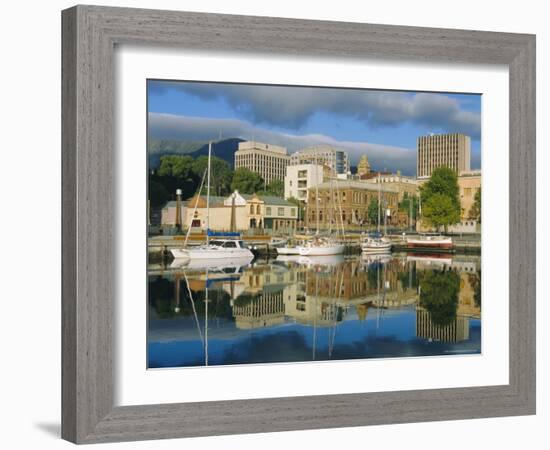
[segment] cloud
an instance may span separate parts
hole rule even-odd
[[[358,89],[326,89],[322,91],[312,87],[260,86],[255,85],[166,82],[152,82],[149,86],[151,94],[161,94],[174,89],[205,100],[223,100],[242,118],[254,124],[281,127],[299,131],[315,113],[325,112],[356,119],[371,128],[384,127],[395,127],[408,123],[429,128],[436,132],[462,132],[479,141],[481,127],[480,112],[464,110],[456,98],[448,95],[436,93],[413,93],[393,91],[381,91]]]
[[[372,167],[381,170],[385,169],[394,171],[401,170],[403,174],[414,175],[416,171],[416,150],[367,142],[340,141],[328,136],[319,134],[296,135],[285,133],[279,133],[261,128],[243,120],[233,119],[217,119],[183,116],[159,113],[149,113],[149,136],[154,139],[181,140],[201,140],[218,139],[221,132],[222,137],[237,137],[247,140],[255,140],[286,147],[290,153],[311,145],[320,144],[327,144],[347,151],[352,165],[356,165],[361,155],[367,154]]]

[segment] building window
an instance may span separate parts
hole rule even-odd
[[[250,205],[250,214],[254,214],[254,205]]]
[[[257,205],[256,211],[258,215],[261,214],[261,206],[259,205]]]
[[[473,189],[469,188],[465,188],[464,191],[464,195],[469,197],[470,195],[471,197],[471,190]]]
[[[266,207],[266,215],[270,216],[271,214],[271,207]]]
[[[284,209],[283,207],[279,207],[278,210],[278,216],[284,216]]]
[[[291,208],[291,215],[292,217],[296,216],[296,210],[295,208]]]

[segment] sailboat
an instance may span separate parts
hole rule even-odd
[[[177,248],[170,250],[175,259],[204,260],[215,260],[241,258],[247,258],[251,261],[253,258],[253,253],[246,246],[241,239],[233,239],[240,236],[239,233],[220,233],[212,232],[209,228],[209,221],[210,211],[209,207],[210,197],[211,148],[211,142],[209,142],[208,155],[207,180],[207,198],[206,203],[207,207],[206,222],[206,243],[197,247],[185,248]],[[217,237],[217,239],[209,239],[212,237]],[[191,228],[189,225],[188,235]]]
[[[300,256],[322,256],[343,254],[345,250],[345,245],[337,242],[332,236],[319,236],[319,214],[318,191],[318,184],[315,185],[316,193],[315,199],[316,205],[316,235],[311,239],[296,247]],[[340,211],[340,220],[342,216]],[[343,222],[342,224],[342,233],[343,231]]]
[[[371,233],[362,236],[361,241],[361,248],[363,253],[368,254],[381,254],[390,253],[392,245],[391,241],[384,237],[380,231],[380,220],[381,198],[381,190],[380,173],[378,176],[378,225],[376,233]],[[386,220],[386,216],[384,213],[384,221]]]

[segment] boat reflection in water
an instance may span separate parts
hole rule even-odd
[[[336,255],[319,257],[281,256],[272,261],[228,260],[221,264],[195,264],[150,267],[148,281],[148,364],[149,368],[213,365],[376,358],[481,353],[481,289],[480,258],[475,256],[400,255],[370,255],[347,257]]]

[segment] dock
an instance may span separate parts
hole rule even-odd
[[[387,236],[392,242],[392,252],[397,252],[424,253],[428,252],[433,253],[468,254],[477,255],[481,254],[481,241],[480,236],[471,236],[467,235],[459,236],[453,236],[454,247],[451,249],[425,249],[408,247],[406,241],[401,234],[392,234]],[[171,258],[170,250],[174,248],[179,248],[184,245],[186,237],[182,235],[174,236],[153,236],[148,238],[148,254],[151,261],[160,260],[164,258]],[[282,238],[264,234],[243,236],[242,239],[251,250],[258,256],[277,256],[276,248],[273,246],[272,239]],[[361,252],[360,241],[362,236],[358,233],[351,233],[345,236],[344,242],[346,246],[345,254],[355,254]],[[203,244],[207,238],[204,234],[191,234],[188,239],[187,246],[194,246]]]

